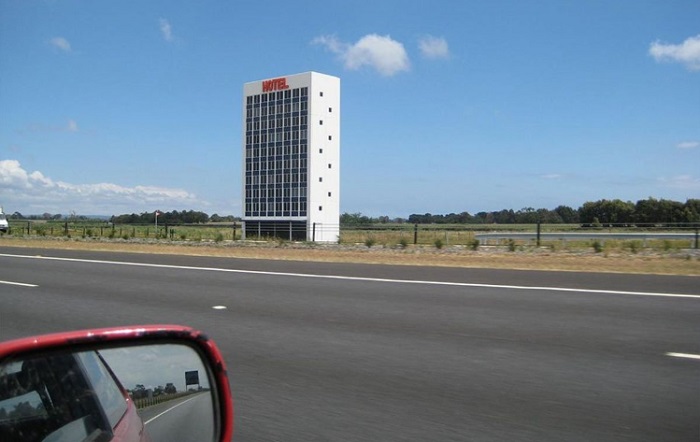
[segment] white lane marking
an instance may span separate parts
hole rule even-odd
[[[38,287],[38,285],[25,283],[16,282],[8,281],[1,281],[0,279],[0,284],[10,285],[26,287]]]
[[[0,254],[0,257],[5,257],[73,262],[129,266],[167,269],[190,270],[259,275],[341,280],[371,282],[381,282],[426,285],[435,285],[461,287],[490,288],[520,290],[605,294],[612,295],[622,295],[700,299],[700,294],[659,293],[651,292],[624,291],[614,290],[586,289],[559,287],[526,286],[491,284],[455,282],[420,280],[410,280],[332,275],[326,275],[280,272],[261,271],[189,266],[113,261],[55,257]]]
[[[213,306],[212,309],[217,310],[223,310],[227,309],[227,307],[222,305],[215,305],[217,306]]]
[[[182,402],[171,407],[157,415],[148,420],[148,421],[144,422],[144,425],[147,425],[156,419],[160,417],[178,407],[198,397],[196,396],[193,397],[188,399]]]
[[[696,359],[700,360],[700,354],[691,354],[683,353],[669,352],[665,354],[667,355],[667,356],[679,358]]]

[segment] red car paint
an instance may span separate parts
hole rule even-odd
[[[97,344],[107,344],[117,346],[121,344],[134,344],[143,341],[150,343],[184,341],[199,349],[207,361],[212,371],[216,388],[220,420],[219,440],[229,442],[233,437],[233,403],[225,363],[217,345],[203,333],[190,327],[175,325],[141,325],[135,326],[81,330],[28,337],[4,342],[0,342],[0,362],[20,355],[25,356],[52,350],[65,349],[76,351],[93,347]],[[140,440],[140,433],[143,429],[143,425],[137,415],[133,402],[126,394],[128,406],[127,411],[114,430],[113,442]]]

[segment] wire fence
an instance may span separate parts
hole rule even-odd
[[[438,248],[449,246],[461,246],[475,248],[487,246],[518,247],[596,247],[608,244],[616,244],[634,249],[657,248],[666,250],[700,248],[700,223],[661,223],[592,225],[570,224],[409,224],[329,225],[314,224],[308,227],[302,222],[280,222],[265,229],[244,227],[244,223],[226,223],[159,225],[114,224],[105,222],[68,222],[11,220],[8,235],[94,239],[107,238],[127,241],[143,239],[194,242],[211,241],[215,242],[248,240],[253,241],[312,241],[330,232],[339,232],[332,242],[344,244],[363,244],[369,247],[376,245],[405,247],[410,246],[434,246]]]

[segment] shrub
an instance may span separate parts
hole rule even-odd
[[[408,241],[404,238],[400,238],[398,245],[403,249],[407,248],[408,244]]]
[[[629,244],[630,251],[634,254],[638,253],[640,248],[640,242],[638,241],[631,241]]]
[[[592,246],[596,254],[597,253],[601,253],[603,250],[603,246],[601,242],[597,240],[595,240],[594,242],[593,240]]]
[[[435,247],[438,249],[442,249],[444,244],[442,240],[438,238],[434,242]]]
[[[477,251],[480,245],[480,241],[478,239],[474,239],[468,243],[469,246],[472,250]]]
[[[509,252],[515,252],[516,250],[516,244],[514,240],[513,239],[509,239],[507,244]]]
[[[224,237],[222,233],[218,233],[215,238],[215,242],[222,242],[224,239]]]
[[[371,237],[367,237],[369,238],[366,238],[364,243],[366,247],[370,248],[374,245],[376,241]]]

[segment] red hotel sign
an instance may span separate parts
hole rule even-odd
[[[283,90],[289,89],[289,85],[287,83],[287,78],[278,78],[274,79],[262,81],[262,91],[267,92]]]

